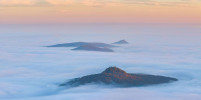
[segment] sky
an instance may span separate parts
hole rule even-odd
[[[42,24],[57,23],[61,24],[76,23],[134,23],[151,24],[155,23],[164,24],[191,24],[201,26],[201,0],[0,0],[0,24]]]

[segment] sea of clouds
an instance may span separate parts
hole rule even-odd
[[[184,27],[153,27],[132,25],[134,26],[126,25],[81,25],[39,26],[41,25],[25,26],[3,25],[0,29],[0,91],[0,100],[79,100],[156,100],[201,100],[201,50],[201,30],[197,28],[182,26]],[[95,85],[88,85],[72,88],[59,87],[58,85],[69,80],[70,79],[90,74],[99,73],[111,66],[116,66],[130,73],[140,73],[169,76],[177,78],[180,80],[174,83],[143,87],[123,88],[113,88]],[[79,41],[112,43],[125,38],[130,44],[126,45],[121,45],[121,47],[113,48],[115,52],[113,53],[96,52],[76,51],[71,51],[72,48],[48,48],[44,46],[60,43],[73,42]]]

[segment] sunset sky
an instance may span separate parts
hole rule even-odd
[[[201,0],[0,0],[0,24],[40,24],[47,23],[45,24],[52,23],[88,23],[152,23],[175,24],[192,24],[201,25]]]
[[[201,0],[0,0],[0,92],[0,100],[133,100],[134,97],[137,100],[201,100],[201,21]],[[100,85],[95,79],[95,83],[81,84],[68,84],[68,80],[75,79],[83,76],[100,73],[110,66],[116,66],[129,73],[145,75],[153,75],[160,79],[155,79],[150,76],[146,79],[151,82],[149,86],[133,86],[130,82],[127,87],[122,86],[121,82],[106,84],[100,80]],[[179,81],[168,84],[170,80],[165,80],[164,77],[175,78]],[[114,44],[116,41],[125,40],[129,44]],[[161,81],[163,83],[167,82],[167,84],[152,85],[152,83]],[[112,45],[112,47],[100,47],[99,44]],[[137,82],[149,85],[146,81],[134,80]],[[67,47],[71,43],[79,44],[74,47]],[[64,46],[63,47],[51,46],[56,44]],[[129,81],[122,81],[123,85]]]

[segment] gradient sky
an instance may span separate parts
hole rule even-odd
[[[176,24],[192,24],[201,25],[201,0],[0,0],[0,24],[29,24],[52,23],[155,23]]]

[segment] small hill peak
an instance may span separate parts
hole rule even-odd
[[[125,71],[117,67],[113,66],[114,67],[110,67],[103,71],[102,73],[104,74],[104,73],[117,74],[127,74]]]
[[[125,40],[121,40],[119,41],[112,43],[114,44],[127,44],[129,43]]]

